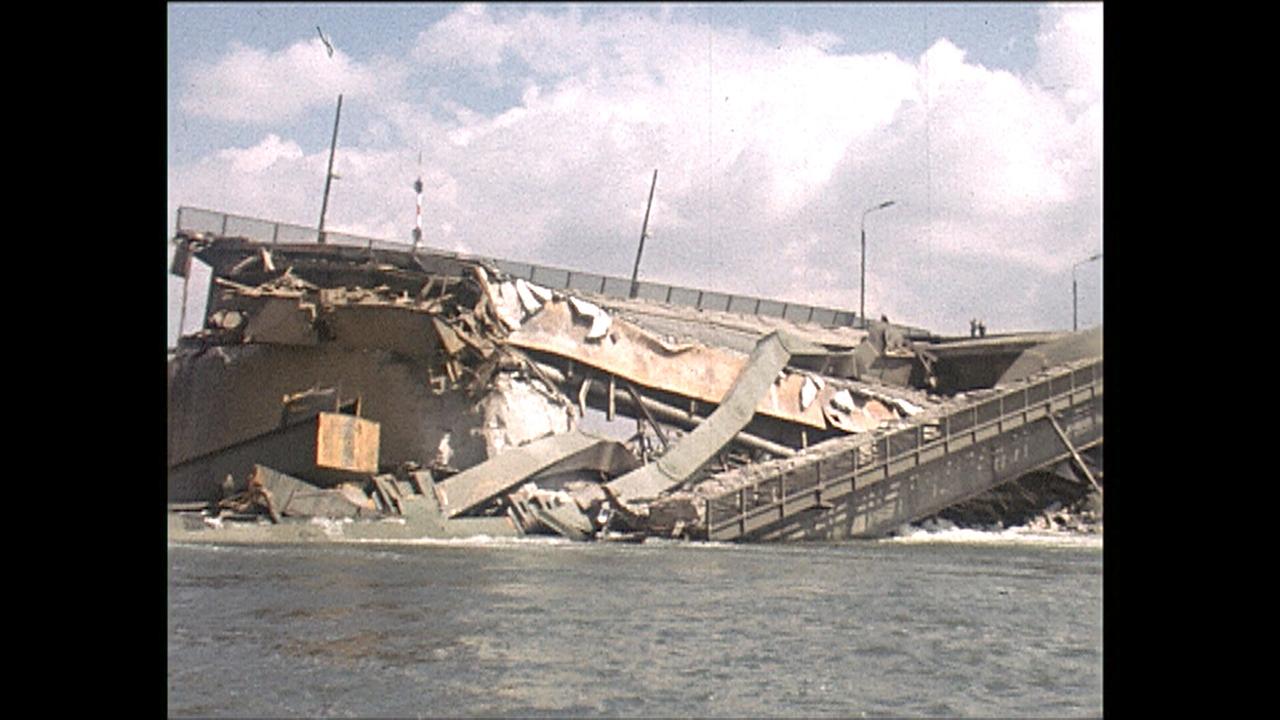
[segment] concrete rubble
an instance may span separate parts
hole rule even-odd
[[[700,536],[707,499],[746,486],[762,473],[810,462],[846,437],[869,437],[913,425],[1003,382],[1011,382],[1100,348],[1101,337],[1044,334],[944,342],[908,335],[886,320],[863,329],[822,327],[552,288],[505,274],[485,262],[447,256],[343,247],[263,244],[240,238],[181,232],[173,272],[181,274],[191,256],[213,268],[203,329],[183,337],[169,364],[169,488],[171,537],[245,542],[553,534],[578,540]]]

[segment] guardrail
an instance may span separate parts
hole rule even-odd
[[[637,297],[685,307],[775,318],[793,322],[811,323],[829,327],[856,326],[859,320],[856,312],[799,303],[642,281],[638,285]],[[314,228],[184,206],[178,209],[177,231],[206,232],[225,236],[244,237],[258,242],[283,243],[306,243],[319,241],[319,230]],[[628,299],[632,285],[629,279],[549,266],[476,256],[419,246],[422,252],[451,258],[487,261],[506,273],[552,288],[596,293],[616,299]],[[410,243],[381,240],[325,230],[325,240],[330,244],[393,250],[408,250]],[[902,326],[909,336],[927,337],[931,334],[924,329]]]
[[[1103,363],[1102,359],[976,402],[941,417],[878,437],[869,437],[845,451],[819,458],[813,462],[705,500],[707,538],[713,540],[731,540],[813,508],[904,472],[1059,412],[1084,409],[1102,395]],[[1090,412],[1090,435],[1098,430],[1099,413]]]

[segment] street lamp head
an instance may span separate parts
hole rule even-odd
[[[866,216],[872,212],[879,210],[884,209],[896,204],[896,200],[888,200],[874,206],[866,208],[862,214],[862,219],[865,221]]]
[[[1097,260],[1103,257],[1103,253],[1099,252],[1087,258],[1077,262],[1073,264],[1072,269],[1073,274],[1076,269],[1081,265]]]
[[[889,207],[895,204],[895,200],[887,200],[875,206],[868,208],[862,213],[860,233],[861,239],[862,259],[860,285],[860,293],[859,316],[861,320],[863,328],[867,327],[865,312],[866,238],[865,223],[867,215],[871,212]]]
[[[864,211],[864,215],[877,210],[884,209],[896,204],[896,200],[888,200],[868,208]]]

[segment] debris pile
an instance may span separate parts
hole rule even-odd
[[[174,510],[279,525],[322,518],[349,520],[342,532],[357,532],[374,520],[383,532],[425,532],[430,535],[551,533],[573,538],[700,537],[707,500],[751,483],[765,472],[811,463],[841,438],[875,435],[915,424],[923,425],[951,400],[939,394],[939,355],[886,322],[837,333],[797,323],[734,321],[752,339],[749,352],[699,336],[708,321],[701,312],[544,286],[505,274],[485,262],[443,255],[330,246],[261,244],[238,238],[180,232],[173,272],[183,274],[193,256],[213,268],[204,328],[182,338],[169,370],[169,497]],[[616,432],[620,416],[635,422],[635,432],[615,441],[584,430],[586,424]]]

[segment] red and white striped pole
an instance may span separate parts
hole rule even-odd
[[[419,177],[414,181],[413,188],[417,194],[416,203],[416,207],[415,226],[412,233],[414,241],[413,248],[415,251],[421,240],[422,234],[422,225],[423,185],[420,174],[421,156],[419,152]]]

